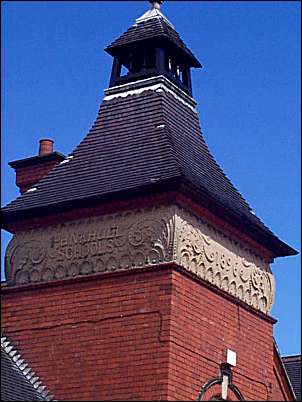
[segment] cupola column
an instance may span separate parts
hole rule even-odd
[[[190,68],[188,66],[184,66],[183,69],[183,84],[188,88],[191,95],[191,96],[193,95],[192,90],[191,73]]]
[[[113,65],[110,80],[110,86],[114,86],[115,84],[116,79],[120,76],[121,70],[121,65],[120,61],[118,57],[115,57],[113,63]]]
[[[156,50],[156,63],[157,69],[160,75],[165,73],[165,53],[163,49],[159,47],[157,47]]]

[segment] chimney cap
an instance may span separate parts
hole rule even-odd
[[[16,160],[8,163],[8,165],[15,169],[22,168],[28,166],[33,166],[38,164],[42,164],[47,161],[56,161],[60,162],[66,159],[66,157],[64,154],[54,151],[56,152],[50,153],[52,154],[40,155],[31,157],[19,160]]]
[[[52,139],[46,138],[44,138],[39,140],[39,156],[47,155],[53,153],[53,146],[54,142]]]
[[[53,140],[49,138],[43,138],[39,140],[40,143],[45,141],[54,143],[54,140]]]

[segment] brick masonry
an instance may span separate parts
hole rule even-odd
[[[256,315],[251,309],[249,310],[230,300],[226,300],[223,296],[178,272],[174,271],[172,275],[173,290],[171,302],[170,357],[168,395],[169,400],[194,400],[202,385],[208,380],[218,376],[220,363],[225,360],[225,349],[230,349],[237,352],[237,365],[233,370],[233,381],[241,391],[246,400],[290,400],[291,396],[274,355],[272,327],[272,322]],[[277,369],[283,382],[282,389],[276,380],[275,371]],[[234,400],[231,393],[228,399]]]
[[[246,308],[208,286],[171,266],[167,265],[140,272],[133,271],[116,274],[102,274],[84,279],[18,289],[2,289],[2,330],[45,383],[57,400],[195,400],[202,385],[211,378],[217,377],[225,349],[229,348],[237,352],[237,366],[234,370],[234,381],[247,400],[291,400],[291,395],[274,353],[272,331],[273,320],[258,314],[250,308]]]
[[[59,162],[56,160],[52,160],[39,165],[28,166],[16,169],[16,184],[19,188],[21,193],[25,192],[31,187],[35,184],[37,184],[39,180],[47,175],[51,169],[55,167]]]

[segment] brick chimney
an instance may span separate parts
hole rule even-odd
[[[16,175],[16,185],[19,187],[21,195],[25,192],[35,184],[42,178],[47,175],[49,171],[59,163],[65,159],[64,155],[58,152],[53,152],[53,145],[54,141],[50,139],[41,139],[39,142],[39,152],[37,156],[32,157],[19,160],[15,161],[9,163],[10,166],[15,169]]]

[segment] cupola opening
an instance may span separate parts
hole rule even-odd
[[[191,75],[191,67],[199,68],[202,67],[200,63],[193,54],[186,46],[177,33],[172,25],[159,10],[160,2],[152,2],[152,8],[135,22],[129,29],[110,45],[105,50],[114,58],[110,82],[110,87],[118,86],[124,84],[144,79],[163,75],[188,94],[192,96]]]

